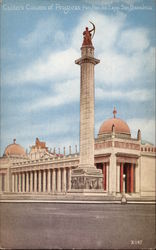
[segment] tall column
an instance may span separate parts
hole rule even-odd
[[[120,168],[120,191],[122,194],[123,190],[123,163],[121,163]]]
[[[94,47],[91,45],[86,45],[81,47],[81,58],[75,61],[75,63],[81,66],[81,70],[80,101],[80,166],[83,168],[94,167],[94,66],[100,62],[99,60],[94,58]]]
[[[43,170],[43,192],[46,192],[46,170]]]
[[[63,192],[66,192],[66,168],[64,168],[63,171],[62,185]]]
[[[35,169],[34,174],[34,192],[37,192],[37,171]]]
[[[41,176],[42,172],[41,174],[41,170],[39,170],[38,175],[38,192],[41,192],[42,190]]]
[[[61,172],[59,168],[57,170],[57,192],[61,192]]]
[[[54,168],[52,171],[52,192],[55,192],[56,190],[56,171]]]
[[[134,171],[133,164],[131,164],[130,169],[130,192],[133,193],[134,191],[134,184],[133,186],[134,178]]]
[[[86,190],[90,187],[93,189],[102,189],[102,185],[98,184],[101,183],[103,178],[102,171],[96,168],[94,164],[94,90],[95,92],[94,85],[94,69],[95,65],[99,63],[100,61],[94,57],[94,48],[92,44],[90,31],[87,29],[83,32],[85,43],[83,42],[81,49],[81,57],[74,62],[80,66],[80,107],[80,157],[79,164],[78,168],[74,169],[72,172],[72,189],[81,189]],[[93,179],[94,181],[94,185],[92,185]]]
[[[48,179],[47,177],[48,181],[47,186],[48,192],[51,192],[51,171],[52,170],[48,169]]]
[[[25,173],[22,173],[22,192],[25,192]]]
[[[26,172],[26,192],[29,192],[29,172]]]

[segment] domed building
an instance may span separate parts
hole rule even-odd
[[[21,145],[17,144],[16,143],[16,139],[14,139],[12,144],[8,145],[5,150],[3,156],[12,156],[10,157],[22,156],[20,157],[26,156],[26,153],[24,149]]]
[[[114,108],[113,113],[113,117],[103,122],[100,127],[97,138],[95,138],[95,149],[94,160],[96,168],[102,171],[103,177],[103,197],[114,197],[120,200],[124,191],[128,200],[154,197],[155,193],[155,180],[154,169],[156,148],[150,143],[142,144],[141,139],[141,132],[138,130],[137,138],[132,138],[130,129],[127,123],[116,116],[117,111]],[[70,193],[72,185],[71,179],[72,171],[78,167],[80,158],[76,145],[74,153],[69,145],[69,154],[66,154],[65,147],[62,154],[59,148],[57,153],[55,147],[53,151],[49,150],[45,143],[36,138],[35,145],[30,147],[30,152],[26,153],[24,149],[21,145],[17,144],[15,139],[5,149],[3,156],[0,160],[1,164],[0,173],[1,182],[0,192],[10,192],[16,194],[36,194],[45,193],[55,194],[59,193],[63,194]]]
[[[116,117],[117,110],[116,112],[116,110],[115,107],[113,111],[114,117],[107,120],[103,122],[99,130],[99,132],[98,136],[102,138],[104,138],[109,137],[112,132],[114,132],[118,138],[130,138],[131,136],[130,129],[126,122],[121,119]]]
[[[22,146],[14,142],[6,147],[3,157],[0,158],[0,191],[2,194],[21,195],[29,194],[29,197],[40,194],[63,194],[69,196],[79,194],[81,198],[83,195],[94,196],[96,201],[96,195],[102,199],[109,198],[113,200],[121,200],[124,194],[128,200],[141,199],[155,199],[155,158],[156,148],[151,144],[142,144],[141,137],[141,131],[138,130],[136,138],[132,138],[130,129],[127,123],[118,117],[116,117],[117,111],[114,107],[113,113],[113,117],[105,121],[101,124],[97,138],[94,138],[94,68],[96,64],[100,63],[100,60],[95,58],[91,32],[87,28],[83,33],[83,41],[81,49],[81,57],[74,62],[81,66],[80,89],[80,153],[77,152],[77,145],[73,151],[69,145],[69,152],[67,155],[64,147],[62,154],[58,148],[58,152],[49,150],[45,143],[36,138],[35,145],[30,147],[30,152],[26,153]]]

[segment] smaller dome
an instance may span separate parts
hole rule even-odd
[[[127,124],[122,120],[118,118],[111,118],[104,122],[103,123],[100,128],[99,133],[100,134],[107,133],[111,133],[112,131],[113,126],[114,126],[115,132],[115,133],[119,133],[130,134],[130,130]]]
[[[8,145],[5,150],[4,153],[4,155],[9,156],[9,155],[11,156],[15,156],[15,155],[19,156],[23,156],[27,154],[26,153],[24,149],[21,145],[17,144],[16,143],[16,139],[14,139],[12,144]]]
[[[104,134],[108,134],[112,133],[113,129],[115,132],[115,133],[120,134],[131,135],[131,133],[129,127],[126,122],[120,119],[121,118],[116,118],[116,114],[117,112],[115,108],[114,109],[113,111],[114,117],[109,119],[105,121],[104,121],[99,130],[99,135]]]

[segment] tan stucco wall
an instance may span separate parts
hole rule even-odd
[[[141,189],[141,196],[155,196],[155,184],[156,172],[155,174],[156,168],[155,170],[156,159],[154,155],[154,154],[147,153],[143,153],[142,155],[141,153],[141,170],[140,168],[141,181],[140,185]]]

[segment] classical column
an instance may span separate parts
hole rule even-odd
[[[80,66],[80,151],[79,164],[78,168],[72,170],[72,177],[73,182],[72,189],[81,189],[86,190],[90,187],[93,189],[102,189],[102,186],[98,184],[102,181],[103,176],[101,170],[97,169],[94,164],[94,94],[95,90],[94,85],[94,69],[95,65],[99,63],[100,61],[94,57],[94,48],[91,39],[91,34],[88,29],[82,33],[85,34],[83,38],[86,39],[86,43],[83,42],[81,49],[81,57],[74,62]],[[94,185],[91,184],[94,182]],[[81,180],[81,185],[80,183]]]
[[[46,192],[46,170],[43,170],[43,192]]]
[[[130,191],[130,167],[128,163],[127,168],[127,193],[131,192]]]
[[[120,191],[122,194],[123,190],[123,163],[121,163],[120,166]]]
[[[71,168],[68,168],[68,190],[71,190]]]
[[[18,191],[21,192],[21,173],[19,173],[18,176]]]
[[[57,172],[57,192],[61,192],[61,171],[58,167]]]
[[[134,169],[133,164],[131,164],[130,171],[130,192],[133,193],[134,191],[134,184],[133,186],[134,180]]]
[[[109,163],[106,163],[106,189],[108,193],[109,189],[108,191],[109,184],[109,168],[108,170],[109,166]]]
[[[40,169],[38,172],[38,192],[42,192],[42,188],[41,175],[42,174]]]
[[[56,169],[53,169],[52,172],[52,192],[55,192],[56,190]]]
[[[22,176],[22,192],[25,192],[25,173],[23,171]]]
[[[103,163],[103,189],[106,190],[106,163]]]
[[[116,186],[118,194],[120,191],[120,166],[118,163],[117,168],[116,174],[117,173],[116,178],[117,188]]]
[[[62,185],[63,192],[66,192],[66,168],[64,168],[63,171]]]
[[[15,192],[15,176],[16,175],[12,174],[12,192]],[[0,183],[2,183],[1,181],[1,177],[0,179]],[[1,175],[0,174],[0,176],[1,176]],[[0,184],[0,185],[1,185],[2,184]],[[1,190],[0,189],[0,191],[1,191]]]
[[[30,192],[33,192],[33,172],[31,170],[30,175]]]
[[[52,170],[48,169],[48,179],[47,177],[48,181],[47,186],[48,192],[51,192],[51,171]]]
[[[14,192],[17,192],[17,175],[18,174],[14,173]]]
[[[34,192],[37,192],[37,171],[35,169],[34,174]]]
[[[2,174],[0,174],[0,192],[2,192]]]
[[[29,192],[29,172],[26,172],[26,192]]]

